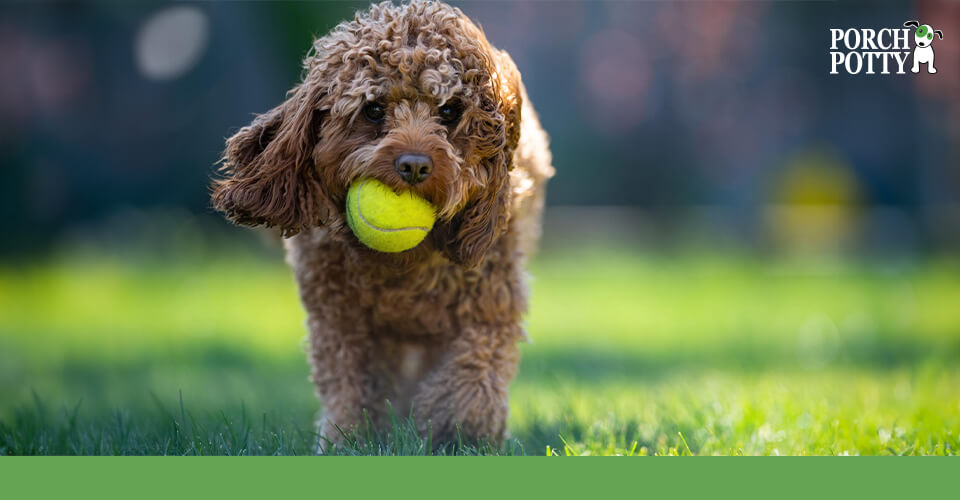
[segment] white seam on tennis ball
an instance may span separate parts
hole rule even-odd
[[[369,181],[369,179],[362,181],[360,186],[357,188],[356,199],[356,207],[358,215],[364,224],[376,230],[386,232],[395,232],[413,230],[420,230],[426,232],[430,230],[423,226],[414,226],[399,228],[382,228],[368,221],[361,211],[360,200],[361,194],[360,192]]]

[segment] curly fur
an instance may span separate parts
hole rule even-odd
[[[519,322],[528,305],[524,263],[538,240],[546,180],[553,174],[547,138],[525,94],[518,71],[509,56],[489,45],[482,31],[457,9],[438,2],[416,1],[402,5],[378,3],[315,41],[304,62],[304,78],[278,107],[262,115],[228,139],[220,177],[213,182],[212,205],[237,224],[280,228],[306,311],[312,379],[325,406],[319,430],[326,439],[337,442],[340,432],[362,422],[364,412],[378,424],[386,418],[387,400],[400,415],[412,412],[423,429],[439,441],[454,437],[457,427],[468,436],[500,440],[506,432],[507,390],[518,365],[517,342],[525,337]],[[396,189],[412,189],[438,207],[438,221],[428,238],[414,249],[398,254],[381,254],[361,246],[345,224],[344,203],[349,184],[362,177],[374,177]],[[429,155],[435,166],[427,180],[410,188],[393,169],[395,157],[410,152]],[[438,107],[455,102],[463,111],[457,124],[443,124],[437,115]],[[370,101],[382,104],[387,114],[381,125],[365,119],[362,110]]]

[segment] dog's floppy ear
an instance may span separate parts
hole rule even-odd
[[[523,88],[517,68],[507,53],[495,51],[496,66],[492,81],[498,101],[492,105],[498,106],[503,121],[490,126],[486,133],[493,135],[496,142],[489,155],[481,161],[480,167],[486,171],[486,182],[478,198],[464,210],[452,238],[448,239],[445,249],[446,255],[453,261],[466,267],[473,267],[477,265],[496,240],[507,228],[509,217],[510,189],[509,172],[513,167],[513,158],[520,139],[521,110],[523,101]]]
[[[943,34],[941,30],[934,30],[934,33],[938,35],[939,39],[943,40]]]
[[[302,230],[322,224],[330,210],[324,186],[314,163],[313,152],[320,138],[320,128],[324,113],[321,106],[324,96],[320,86],[306,82],[291,90],[286,101],[267,113],[257,116],[251,124],[243,128],[227,140],[220,170],[223,177],[214,181],[211,199],[213,207],[235,223],[243,225],[277,227],[288,237]]]
[[[910,20],[912,21],[908,21],[903,24],[904,27],[919,27],[919,22],[915,20]]]

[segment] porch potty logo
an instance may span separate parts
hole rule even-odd
[[[905,22],[902,29],[831,29],[831,74],[838,74],[842,71],[852,75],[861,74],[905,74],[908,59],[912,58],[911,73],[919,73],[922,65],[926,65],[927,72],[932,74],[938,72],[934,65],[934,51],[932,46],[935,34],[942,41],[943,33],[927,24],[922,25],[916,20]],[[914,48],[911,52],[908,40],[913,27]]]

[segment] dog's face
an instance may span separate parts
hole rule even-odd
[[[930,46],[933,42],[934,34],[933,28],[929,25],[924,25],[918,26],[915,32],[915,40],[916,46],[921,48]]]
[[[424,242],[461,265],[476,265],[508,223],[509,171],[519,136],[522,91],[518,73],[509,56],[489,46],[482,32],[458,10],[440,3],[414,2],[400,7],[383,2],[317,40],[305,60],[305,77],[280,106],[260,116],[228,140],[223,162],[224,178],[215,181],[212,196],[213,206],[239,224],[278,227],[287,235],[324,224],[343,237],[352,237],[344,227],[344,201],[351,182],[371,176],[396,189],[410,189],[436,205],[438,220],[431,237]]]

